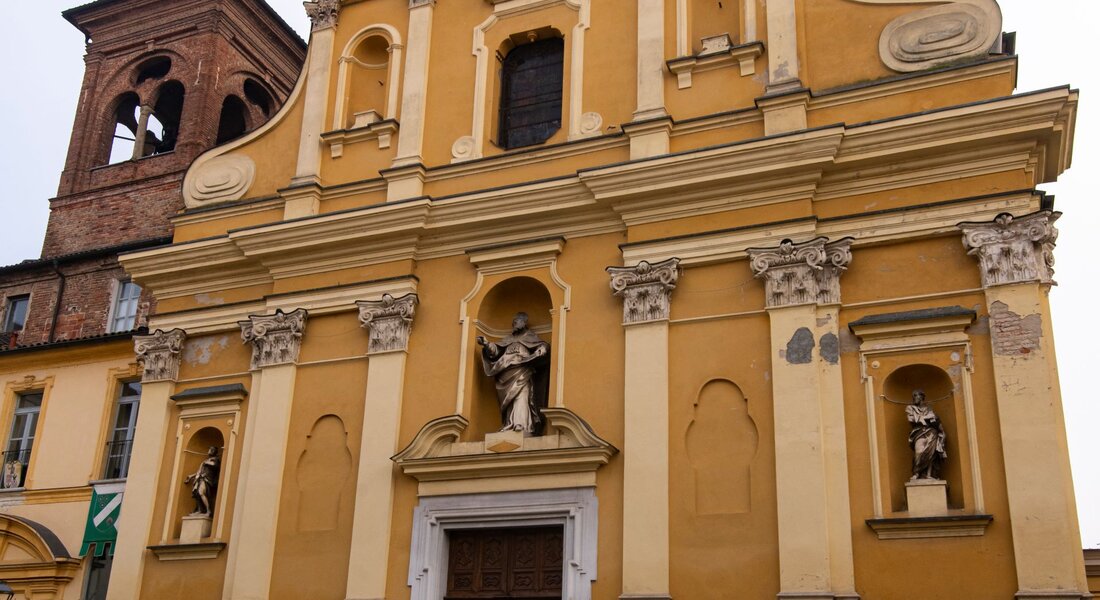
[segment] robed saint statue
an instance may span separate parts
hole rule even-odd
[[[540,435],[542,430],[542,420],[541,409],[547,405],[549,356],[550,346],[528,328],[528,314],[521,312],[515,315],[512,322],[512,332],[497,342],[490,342],[480,335],[476,342],[482,347],[481,360],[485,374],[494,378],[503,425],[500,431],[520,431],[527,435]]]

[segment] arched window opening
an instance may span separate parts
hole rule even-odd
[[[223,144],[244,134],[248,129],[247,117],[248,110],[244,102],[238,96],[230,95],[223,100],[216,143]]]
[[[147,80],[154,80],[162,78],[170,72],[172,64],[171,59],[165,56],[160,56],[145,60],[136,68],[136,84],[140,84]]]
[[[247,100],[258,107],[265,116],[271,116],[271,112],[274,105],[274,102],[271,95],[263,85],[252,79],[246,79],[243,86],[244,95]]]
[[[357,45],[352,55],[354,67],[350,79],[347,114],[350,121],[345,125],[353,128],[363,126],[382,118],[387,112],[387,94],[390,84],[389,79],[390,41],[381,35],[370,35]]]
[[[508,149],[543,143],[561,128],[564,43],[561,37],[553,37],[514,47],[504,58],[501,71],[501,92],[499,116],[499,145]]]
[[[740,7],[738,3],[727,0],[692,0],[691,8],[692,50],[696,53],[705,51],[702,39],[728,35],[734,44],[738,43],[740,24]],[[722,44],[730,44],[722,36],[717,43]]]
[[[160,90],[150,118],[150,126],[149,131],[152,135],[146,136],[144,156],[166,153],[174,150],[179,132],[185,93],[183,85],[176,81],[171,81],[164,84]],[[157,129],[151,128],[154,123]]]
[[[134,151],[137,128],[140,117],[139,97],[134,93],[126,93],[118,100],[113,116],[113,122],[111,128],[112,134],[108,159],[108,164],[114,164],[134,158]]]

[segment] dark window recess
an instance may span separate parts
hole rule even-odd
[[[551,38],[516,47],[504,58],[502,67],[499,124],[499,142],[506,150],[545,142],[561,127],[564,43],[561,38]]]
[[[160,56],[149,59],[140,64],[137,69],[136,84],[140,84],[147,80],[153,80],[160,79],[167,75],[171,69],[172,63],[170,58],[165,56]]]
[[[145,139],[147,151],[144,155],[165,153],[174,150],[180,126],[185,92],[183,85],[176,81],[170,81],[161,86],[153,112],[153,117],[162,125],[159,138],[154,132]]]
[[[241,136],[248,130],[247,121],[248,110],[244,102],[238,97],[234,95],[229,95],[223,100],[216,143],[220,145]]]
[[[516,528],[481,530],[455,530],[449,533],[449,565],[445,600],[489,599],[500,600],[561,600],[563,571],[563,529],[559,526],[532,528]]]
[[[246,79],[243,85],[244,94],[248,101],[259,107],[265,116],[270,116],[274,103],[270,93],[259,83],[251,79]]]
[[[18,332],[22,331],[25,325],[26,318],[29,301],[29,296],[15,296],[7,298],[7,305],[5,311],[3,330],[5,332]]]
[[[102,557],[91,556],[89,559],[88,572],[83,600],[105,600],[107,596],[107,591],[113,560],[112,553],[104,552]]]

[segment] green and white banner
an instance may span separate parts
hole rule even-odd
[[[93,490],[85,531],[84,538],[79,555],[84,556],[92,549],[95,556],[103,556],[105,550],[113,556],[115,542],[118,532],[117,528],[123,496],[122,491]]]

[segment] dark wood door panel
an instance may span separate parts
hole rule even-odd
[[[509,528],[478,530],[458,530],[448,534],[450,551],[446,600],[561,600],[563,561],[563,529],[559,526],[529,528]]]

